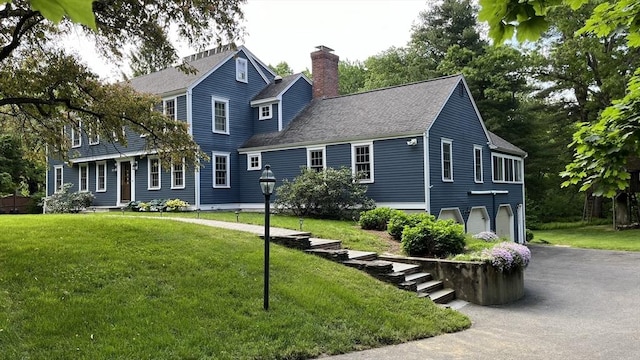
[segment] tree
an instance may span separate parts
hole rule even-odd
[[[153,43],[142,43],[136,50],[129,53],[130,65],[133,77],[149,74],[169,67],[178,59],[174,50],[162,29],[156,25],[150,25],[150,32],[153,32],[157,38]]]
[[[364,90],[367,73],[363,63],[359,61],[352,61],[347,60],[343,61],[340,61],[338,65],[339,79],[339,94],[342,95],[356,93]]]
[[[62,132],[63,128],[79,127],[95,129],[102,139],[121,142],[126,145],[126,140],[120,136],[123,125],[138,133],[147,133],[147,147],[158,151],[163,160],[186,158],[193,163],[206,156],[200,152],[187,131],[186,124],[174,121],[150,109],[161,100],[154,96],[137,93],[124,83],[106,84],[63,48],[59,40],[68,33],[74,31],[82,32],[95,41],[98,53],[119,64],[125,56],[122,51],[128,43],[165,49],[164,56],[176,56],[176,50],[166,36],[170,29],[176,29],[179,36],[193,46],[200,47],[215,39],[219,42],[232,41],[240,35],[239,20],[243,17],[239,6],[244,0],[194,0],[187,3],[181,0],[162,1],[104,0],[94,1],[92,7],[95,18],[95,31],[87,27],[74,25],[73,22],[85,22],[86,8],[82,6],[86,1],[56,0],[62,8],[64,12],[43,10],[46,17],[32,7],[45,1],[14,0],[3,4],[0,13],[0,111],[3,116],[0,121],[19,125],[14,127],[23,133],[38,134],[25,140],[34,142],[25,146],[36,149],[48,144],[52,153],[64,157],[68,155],[69,143]],[[57,25],[50,22],[47,18],[58,21]]]
[[[573,160],[562,174],[567,180],[563,185],[580,185],[580,191],[593,190],[595,194],[613,197],[620,191],[628,188],[630,175],[627,170],[629,160],[640,156],[640,120],[639,116],[640,104],[640,68],[637,68],[627,83],[625,95],[621,99],[613,100],[610,106],[601,112],[596,123],[583,122],[578,125],[578,130],[574,133],[572,146],[574,150]],[[515,33],[518,40],[536,40],[549,27],[548,16],[551,9],[559,6],[570,7],[574,11],[587,4],[588,0],[531,0],[524,2],[516,0],[480,0],[481,8],[480,19],[488,22],[490,29],[490,35],[498,44],[510,38]],[[594,8],[585,24],[575,35],[594,34],[601,38],[622,35],[626,40],[625,46],[630,49],[640,47],[640,3],[634,0],[605,1]]]
[[[279,62],[276,66],[269,65],[269,68],[273,71],[278,75],[282,77],[288,76],[293,74],[294,72],[288,64],[284,61],[281,61],[283,62]]]

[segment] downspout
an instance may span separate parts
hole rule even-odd
[[[283,111],[283,107],[282,94],[281,94],[277,97],[278,103],[277,101],[278,107],[278,132],[282,131],[283,126],[282,117]]]
[[[425,201],[425,210],[427,213],[431,213],[430,198],[431,198],[430,193],[430,187],[431,189],[430,180],[430,168],[429,163],[430,165],[429,150],[429,130],[426,130],[423,136],[423,142],[424,152],[423,156],[424,160],[424,181],[425,187],[424,191]]]

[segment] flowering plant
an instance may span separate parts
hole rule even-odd
[[[484,231],[471,236],[475,239],[480,239],[487,242],[491,242],[495,241],[499,239],[498,235],[491,231]]]
[[[481,255],[490,258],[490,263],[499,271],[504,272],[519,268],[526,268],[531,260],[531,252],[527,247],[516,243],[508,242],[503,242],[495,245],[493,248],[484,250]]]

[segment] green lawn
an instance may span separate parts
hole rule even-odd
[[[439,308],[431,302],[378,281],[354,269],[276,245],[272,246],[270,312],[263,311],[263,242],[253,235],[189,224],[130,217],[77,215],[0,216],[0,359],[301,359],[386,345],[463,329],[471,325],[469,319],[456,311]]]
[[[535,230],[533,243],[548,243],[556,245],[562,245],[580,248],[601,249],[636,251],[640,251],[640,230],[632,230],[614,231],[611,225],[600,225],[596,226],[588,226],[577,228],[571,228],[547,230]]]
[[[377,236],[362,230],[360,228],[355,221],[323,220],[304,218],[302,227],[303,231],[312,233],[312,237],[341,240],[344,248],[365,251],[373,251],[379,253],[383,253],[389,249],[388,244]],[[281,215],[271,215],[270,226],[296,230],[300,230],[300,222],[298,217]],[[264,225],[264,213],[252,212],[239,212],[238,221],[245,223],[259,225]],[[200,218],[223,221],[236,222],[236,216],[234,212],[200,212]],[[172,216],[192,217],[194,218],[198,216],[196,212],[165,213],[161,216]],[[125,212],[125,215],[133,215],[160,216],[160,213],[138,212]],[[119,212],[114,212],[111,214],[122,214]]]

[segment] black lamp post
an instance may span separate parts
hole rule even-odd
[[[265,219],[264,242],[265,246],[264,255],[264,310],[268,310],[269,304],[269,248],[270,236],[269,232],[270,226],[270,197],[274,190],[276,180],[273,173],[270,169],[270,165],[266,165],[259,180],[261,190],[265,197]]]

